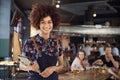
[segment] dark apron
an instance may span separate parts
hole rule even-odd
[[[50,56],[46,54],[43,53],[41,58],[40,56],[37,60],[38,63],[40,67],[40,70],[41,72],[45,70],[47,67],[52,66],[56,66],[57,60],[57,56]],[[53,72],[49,77],[45,78],[44,78],[37,73],[32,71],[30,73],[30,77],[28,77],[28,80],[58,80],[58,76],[57,72]]]

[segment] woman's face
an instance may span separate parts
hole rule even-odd
[[[43,34],[48,34],[52,31],[53,27],[53,22],[50,16],[48,16],[44,18],[40,21],[40,25],[39,26],[42,33]]]
[[[79,52],[79,56],[80,60],[83,60],[85,58],[84,53],[85,52]]]

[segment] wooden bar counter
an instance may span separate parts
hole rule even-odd
[[[95,72],[94,70],[88,70],[80,72],[75,75],[71,72],[67,72],[63,74],[59,74],[59,80],[105,80],[109,77],[111,76],[108,72],[104,71],[99,71]]]

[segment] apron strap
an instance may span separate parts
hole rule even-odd
[[[37,54],[40,52],[37,44],[34,37],[31,37],[32,40],[34,44],[35,49],[37,50]]]

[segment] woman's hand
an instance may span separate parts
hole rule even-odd
[[[28,65],[28,68],[29,70],[37,72],[39,70],[39,66],[37,62],[38,61],[34,61],[32,65]]]
[[[50,67],[46,68],[43,72],[40,73],[41,76],[46,78],[47,77],[48,77],[54,72],[55,68],[53,65],[52,67]]]
[[[54,71],[57,72],[61,71],[63,68],[63,55],[62,55],[58,57],[58,66],[53,66],[47,67],[44,71],[40,73],[41,76],[47,78],[45,77],[49,77]]]
[[[84,61],[82,62],[84,66],[89,66],[89,64],[86,60],[82,60]]]

